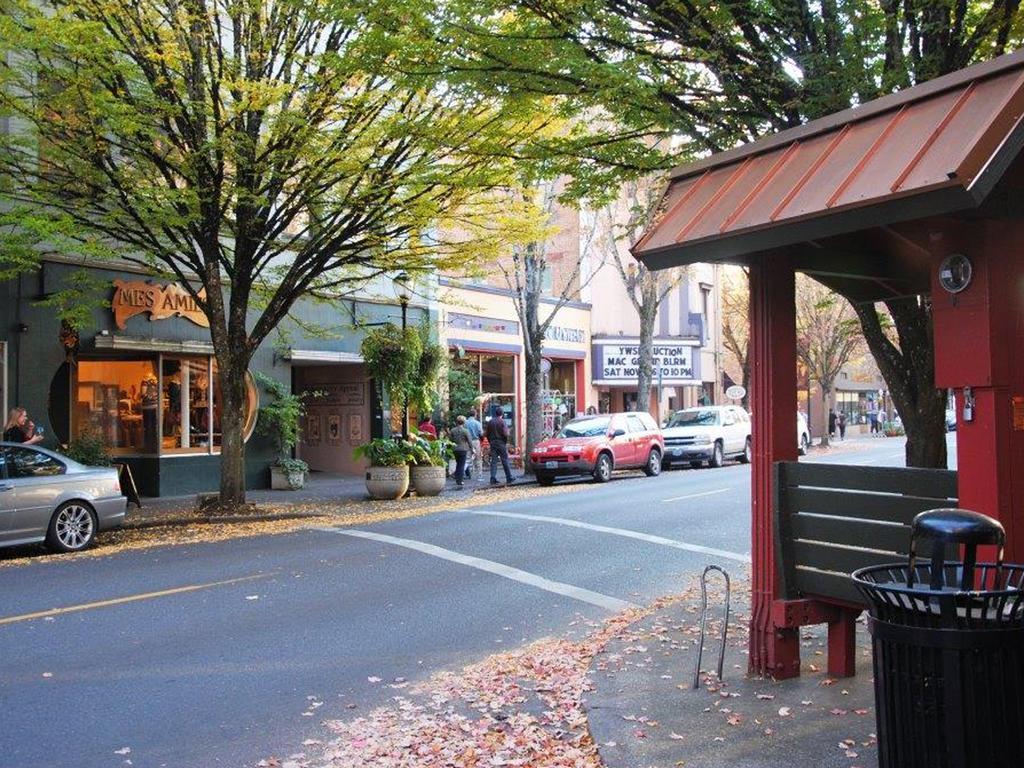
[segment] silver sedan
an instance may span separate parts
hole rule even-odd
[[[113,468],[84,466],[58,453],[40,447],[0,442],[0,547],[45,542],[53,549],[62,552],[81,551],[92,544],[97,532],[122,526],[125,516],[127,499],[122,495],[117,471]]]

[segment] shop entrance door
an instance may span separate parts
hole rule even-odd
[[[353,458],[353,451],[355,447],[369,440],[372,394],[364,365],[357,363],[331,363],[312,365],[296,365],[293,369],[293,391],[297,393],[316,393],[303,398],[306,405],[306,416],[297,450],[298,457],[307,462],[312,470],[356,476],[364,472],[364,463]]]

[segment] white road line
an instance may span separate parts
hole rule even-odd
[[[689,499],[724,493],[728,492],[733,489],[726,488],[724,489],[720,489],[704,492],[674,497],[662,500],[664,503]]]
[[[734,560],[745,563],[751,563],[750,555],[732,552],[679,541],[667,538],[624,529],[595,525],[570,519],[507,512],[472,509],[462,510],[471,514],[505,517],[541,522],[546,522],[616,535],[683,550]]]
[[[552,581],[540,576],[503,564],[467,555],[433,545],[413,540],[394,537],[363,530],[321,527],[316,530],[371,540],[403,547],[453,562],[465,565],[547,591],[594,605],[614,612],[637,607],[633,603],[564,583]]]

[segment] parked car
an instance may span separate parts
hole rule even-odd
[[[530,455],[538,483],[543,486],[551,485],[557,477],[580,475],[592,475],[597,482],[608,482],[614,469],[642,469],[647,476],[657,476],[661,470],[665,447],[661,431],[652,417],[644,411],[612,414],[590,415],[576,418],[563,425],[557,434],[535,445]]]
[[[743,462],[749,462],[751,458],[751,423],[749,414],[741,407],[728,405],[724,406],[702,406],[676,411],[670,418],[663,429],[665,448],[663,464],[666,468],[677,462],[688,462],[694,467],[699,467],[706,463],[714,468],[722,466],[726,458],[734,457]]]
[[[734,457],[745,464],[751,460],[752,447],[750,414],[738,406],[706,406],[677,411],[668,421],[663,431],[666,446],[663,464],[666,468],[677,462],[689,461],[692,467],[701,467],[705,462],[714,467],[721,467],[727,457]],[[810,444],[810,432],[806,416],[798,410],[796,428],[798,454],[805,455]]]
[[[810,442],[810,432],[806,416],[803,412],[797,411],[797,437],[798,451],[799,455],[806,455]]]
[[[53,549],[62,552],[82,551],[92,544],[97,532],[121,526],[125,517],[127,500],[122,494],[117,471],[113,468],[84,466],[58,453],[36,446],[0,442],[0,546],[12,546],[43,542]]]

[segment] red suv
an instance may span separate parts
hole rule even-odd
[[[530,456],[538,483],[543,486],[551,485],[556,477],[591,474],[597,482],[608,482],[614,469],[642,469],[647,476],[659,475],[664,451],[664,441],[661,431],[653,418],[645,412],[624,413],[581,416],[566,423],[554,437],[540,442],[533,449]]]

